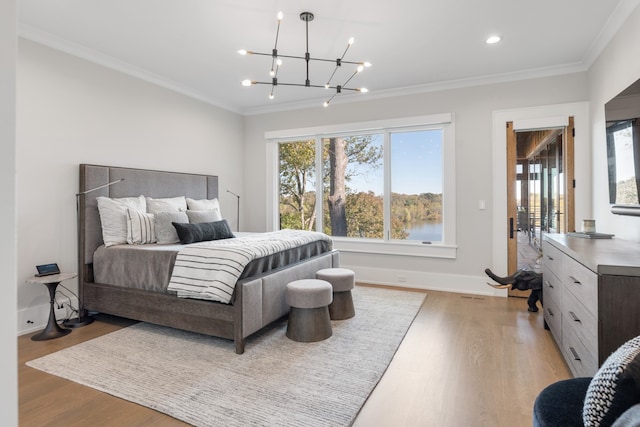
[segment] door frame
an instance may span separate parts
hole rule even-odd
[[[573,116],[575,121],[574,156],[574,171],[575,187],[574,212],[576,220],[588,218],[592,215],[591,145],[588,102],[579,102],[518,109],[493,111],[493,222],[493,261],[492,270],[501,276],[507,272],[508,251],[507,244],[508,231],[506,225],[508,220],[507,211],[507,190],[506,123],[512,121],[516,129],[533,129],[557,127],[566,125],[569,116]],[[506,297],[505,290],[500,293]]]

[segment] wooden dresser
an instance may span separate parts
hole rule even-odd
[[[640,243],[616,239],[588,239],[560,234],[546,234],[543,241],[543,288],[545,324],[550,330],[574,376],[592,376],[611,353],[628,340],[640,334]]]

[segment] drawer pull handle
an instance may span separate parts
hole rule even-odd
[[[545,280],[545,282],[549,288],[554,288],[554,287],[550,282]]]
[[[578,354],[573,347],[570,347],[569,349],[571,352],[574,358],[574,360],[579,361],[581,360]]]
[[[574,277],[570,275],[569,278],[573,283],[577,284],[581,284],[581,282]]]
[[[549,313],[549,315],[553,317],[554,315],[553,311],[550,309],[545,310]]]
[[[553,257],[549,256],[547,256],[548,260],[552,261],[555,259]]]
[[[569,311],[570,316],[572,317],[574,321],[579,322],[581,322],[580,318],[573,312],[571,311]]]

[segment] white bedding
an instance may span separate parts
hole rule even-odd
[[[189,245],[178,253],[168,289],[177,292],[178,297],[210,300],[230,303],[236,283],[246,266],[250,261],[315,241],[322,240],[332,242],[330,237],[322,233],[298,230],[281,230],[275,232],[252,234],[232,239],[217,240]]]

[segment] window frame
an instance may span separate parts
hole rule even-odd
[[[455,128],[454,116],[451,112],[435,115],[421,116],[366,122],[351,123],[265,132],[265,139],[267,143],[267,230],[278,230],[279,206],[279,162],[278,147],[280,143],[314,139],[316,143],[316,154],[321,149],[323,138],[338,136],[347,136],[383,133],[383,145],[387,156],[390,141],[389,133],[396,132],[426,130],[440,128],[443,132],[442,162],[443,170],[443,202],[443,241],[431,243],[408,240],[391,240],[387,234],[383,240],[340,237],[332,237],[335,248],[343,252],[396,255],[455,259],[457,254],[456,233],[457,217],[456,213]],[[386,226],[390,218],[390,203],[391,199],[389,174],[391,163],[384,158],[384,220]],[[320,209],[315,229],[322,229],[322,179],[316,180],[316,209]],[[322,170],[322,159],[316,155],[316,170]]]

